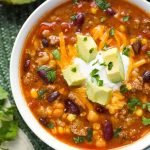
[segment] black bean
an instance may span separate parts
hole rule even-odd
[[[48,47],[49,45],[49,41],[47,39],[43,38],[42,41],[43,48],[44,47]]]
[[[48,96],[48,101],[51,102],[55,101],[60,95],[61,94],[57,91],[56,91],[52,93]]]
[[[134,49],[135,54],[139,54],[142,46],[141,40],[139,39],[135,41],[132,45],[133,51]]]
[[[40,117],[39,120],[42,125],[47,126],[48,122],[47,122],[46,118]]]
[[[30,61],[31,63],[30,59],[26,59],[28,60],[25,60],[24,67],[23,68],[25,72],[29,71],[30,67]]]
[[[66,100],[65,103],[65,112],[66,112],[78,115],[80,114],[80,110],[77,104],[70,100]]]
[[[145,71],[143,74],[143,81],[146,82],[150,82],[150,71]]]
[[[113,128],[112,123],[108,120],[107,119],[104,123],[104,127],[103,132],[104,138],[106,141],[110,141],[113,137]]]
[[[75,19],[74,23],[77,27],[77,31],[79,31],[80,32],[83,24],[85,20],[85,14],[83,13],[78,13],[76,17],[76,21]]]
[[[116,13],[112,8],[108,8],[106,11],[106,13],[110,16],[114,16]]]
[[[106,108],[103,106],[99,104],[97,104],[95,108],[96,112],[101,113],[107,113],[108,112]]]

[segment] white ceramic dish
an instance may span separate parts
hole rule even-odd
[[[44,142],[48,145],[52,147],[57,150],[75,150],[76,148],[70,146],[63,143],[56,139],[52,136],[43,128],[42,127],[35,118],[29,109],[22,93],[21,90],[19,78],[19,68],[20,58],[24,44],[25,41],[32,28],[44,14],[51,10],[52,10],[61,4],[67,1],[68,0],[47,0],[34,11],[27,20],[24,24],[19,33],[16,39],[13,49],[11,57],[10,68],[10,77],[12,92],[17,106],[20,113],[24,120],[32,131]],[[120,148],[118,149],[127,150],[140,150],[150,145],[150,134],[148,134],[136,142],[132,144]],[[127,0],[129,1],[133,4],[134,4],[143,9],[150,14],[150,3],[149,3],[145,0]]]

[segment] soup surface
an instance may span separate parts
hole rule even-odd
[[[25,44],[21,60],[20,69],[20,79],[22,90],[28,105],[34,115],[39,122],[48,132],[61,141],[82,149],[107,149],[122,146],[134,142],[149,132],[150,126],[150,17],[140,9],[125,1],[121,0],[94,0],[75,0],[65,3],[43,17],[29,35]]]

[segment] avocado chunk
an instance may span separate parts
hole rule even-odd
[[[93,82],[88,82],[87,85],[87,89],[86,91],[88,99],[92,101],[93,102],[98,103],[102,105],[106,105],[108,104],[110,99],[111,99],[112,93],[112,89],[102,86],[101,87],[96,85],[97,84],[91,83]]]
[[[69,86],[78,86],[82,84],[85,80],[86,79],[82,73],[80,72],[79,67],[78,65],[74,64],[67,66],[66,68],[62,70],[63,76]]]
[[[16,5],[17,4],[18,5],[30,3],[35,1],[37,0],[0,0],[0,2],[9,3],[7,4],[12,4]]]
[[[110,81],[114,83],[117,83],[123,81],[125,78],[124,66],[123,65],[122,59],[119,52],[117,48],[113,48],[108,50],[101,55],[103,55],[103,59],[106,64],[108,65],[107,68],[107,76]]]
[[[95,59],[96,56],[98,51],[97,50],[97,46],[95,42],[91,36],[86,36],[79,34],[77,34],[77,46],[79,57],[85,61],[88,62],[93,61],[91,60]]]

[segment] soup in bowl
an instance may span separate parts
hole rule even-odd
[[[130,149],[142,149],[149,145],[148,137],[148,133],[150,129],[150,38],[150,16],[144,9],[148,10],[149,5],[148,2],[139,0],[129,1],[121,0],[117,1],[109,0],[82,0],[64,1],[59,0],[55,1],[46,1],[31,15],[22,28],[16,40],[12,53],[10,71],[11,85],[16,104],[21,114],[25,121],[38,137],[50,146],[56,149],[91,149],[111,149],[115,148]]]

